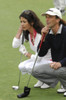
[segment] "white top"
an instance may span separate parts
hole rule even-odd
[[[37,51],[37,47],[39,42],[41,38],[41,35],[37,33],[36,36],[34,43],[34,46],[32,43],[30,37],[30,33],[29,36],[29,43],[31,50],[33,50],[35,53]],[[12,43],[12,47],[14,48],[18,48],[21,44],[22,40],[22,34],[20,38],[21,39],[17,39],[15,36]]]
[[[33,50],[36,54],[37,50],[37,47],[39,42],[41,38],[41,35],[37,33],[36,36],[34,43],[34,46],[32,43],[30,37],[30,33],[29,36],[29,43],[31,50]],[[20,38],[21,39],[17,39],[15,36],[12,43],[12,47],[15,48],[16,48],[20,47],[22,40],[22,34]],[[50,49],[47,54],[43,57],[41,57],[48,60],[51,59]]]

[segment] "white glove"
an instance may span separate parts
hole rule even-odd
[[[26,54],[28,53],[24,45],[21,45],[19,49],[20,52],[25,55]]]

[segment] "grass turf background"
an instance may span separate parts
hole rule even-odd
[[[24,10],[29,9],[33,10],[39,17],[44,24],[45,24],[45,18],[41,16],[41,13],[45,12],[48,8],[53,7],[54,7],[53,2],[53,0],[0,0],[0,100],[18,100],[17,95],[18,94],[22,93],[24,89],[23,89],[24,87],[27,83],[29,76],[29,75],[25,74],[27,75],[21,76],[20,89],[16,91],[12,89],[12,85],[17,85],[18,81],[19,75],[18,65],[20,61],[20,54],[18,50],[18,47],[17,49],[13,49],[12,46],[12,42],[13,38],[16,34],[19,26],[20,24],[19,17],[20,13]],[[31,87],[31,91],[29,96],[25,98],[21,98],[24,100],[24,99],[27,100],[41,100],[39,99],[44,100],[56,100],[60,99],[61,100],[65,100],[65,97],[64,99],[63,94],[57,94],[56,91],[59,87],[59,83],[53,90],[52,88],[44,90],[44,89],[37,88],[33,88],[33,85],[38,81],[33,77],[31,77],[31,81],[30,82],[29,87]],[[29,43],[27,48],[28,50],[28,51],[32,52],[29,47]],[[23,56],[22,57],[22,61],[23,61],[27,58]],[[63,19],[65,19],[66,18],[66,14],[64,17],[63,15]],[[26,43],[25,44],[27,47]]]

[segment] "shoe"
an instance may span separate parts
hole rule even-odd
[[[61,88],[57,90],[57,93],[62,93],[66,92],[66,88],[65,90],[61,84]]]
[[[45,83],[41,86],[41,89],[46,89],[51,87]]]
[[[64,97],[66,97],[66,91],[64,94]]]
[[[42,86],[43,84],[43,82],[39,81],[34,85],[34,88],[37,88]]]
[[[61,88],[57,90],[57,93],[62,93],[66,92],[66,90],[63,88],[62,90]]]

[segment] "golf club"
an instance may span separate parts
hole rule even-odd
[[[17,86],[13,86],[11,87],[15,90],[18,90],[19,88],[21,75],[21,71],[19,69],[19,74],[18,85]],[[22,36],[22,44],[24,44],[24,33]],[[22,52],[20,58],[20,64],[22,61]]]
[[[15,90],[18,90],[19,89],[20,79],[21,75],[21,71],[19,71],[19,76],[18,85],[17,86],[13,86],[11,87]]]
[[[42,43],[45,37],[45,35],[44,33],[41,39],[41,40],[37,54],[35,61],[33,65],[32,71],[29,77],[27,84],[28,85],[24,87],[24,93],[20,94],[17,95],[18,98],[22,98],[27,97],[30,93],[31,88],[28,87],[31,77],[31,75],[34,69],[38,56]]]

